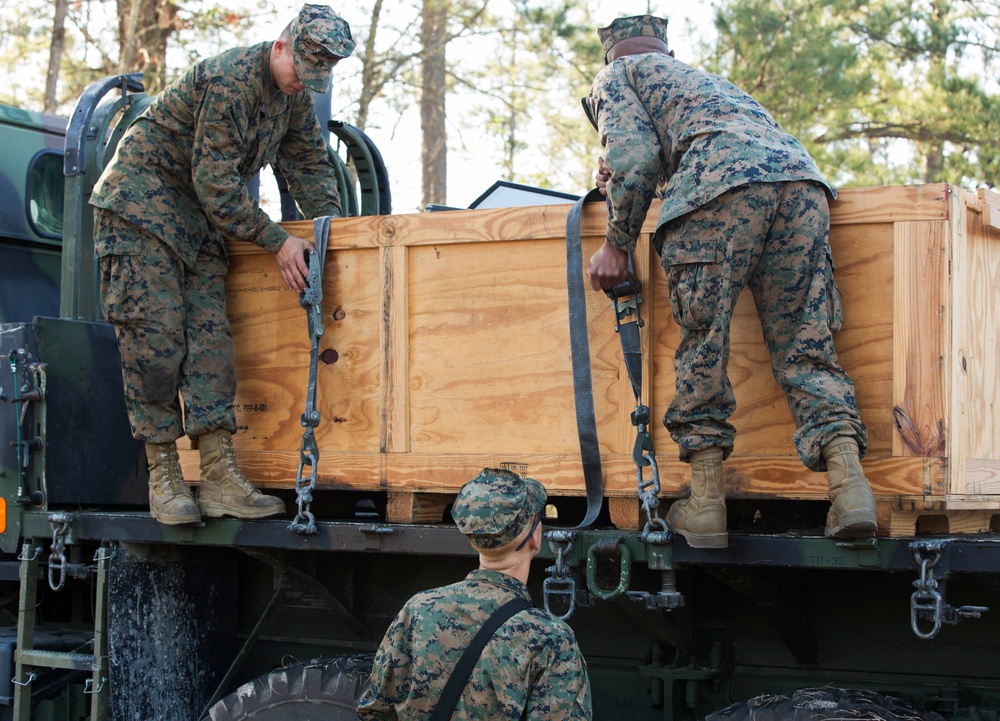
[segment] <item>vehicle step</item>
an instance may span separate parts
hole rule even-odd
[[[95,659],[93,655],[76,653],[50,651],[34,649],[20,651],[20,662],[24,665],[33,667],[92,671],[95,667]]]

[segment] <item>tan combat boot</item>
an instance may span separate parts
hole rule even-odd
[[[821,453],[827,464],[829,487],[829,496],[832,505],[828,512],[825,535],[836,538],[848,538],[873,536],[877,529],[876,503],[869,483],[862,470],[857,442],[852,437],[838,437],[822,449]]]
[[[285,512],[284,502],[277,497],[264,495],[255,489],[238,468],[230,432],[221,429],[200,436],[198,440],[200,453],[201,483],[197,502],[206,517],[219,517],[226,515],[246,519],[258,519]]]
[[[722,477],[722,464],[723,452],[721,448],[711,448],[691,454],[691,498],[675,501],[670,507],[666,517],[667,526],[673,532],[684,536],[692,548],[724,548],[728,547],[727,515]]]
[[[145,447],[149,472],[149,493],[150,515],[161,524],[174,525],[197,523],[201,521],[200,511],[183,479],[176,447],[174,442],[159,444],[146,442]]]

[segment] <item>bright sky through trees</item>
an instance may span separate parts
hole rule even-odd
[[[381,152],[389,170],[394,213],[416,212],[420,202],[420,164],[419,108],[413,104],[398,122],[394,120],[366,129]],[[621,0],[614,2],[598,0],[595,16],[602,25],[607,25],[617,17],[641,14],[648,12],[670,17],[671,46],[679,59],[690,60],[697,56],[698,43],[709,40],[712,33],[712,7],[708,1],[686,3],[683,10],[677,10],[679,3],[673,2],[637,0]],[[491,145],[495,140],[478,135],[474,131],[463,130],[460,137],[454,136],[448,152],[448,204],[457,207],[466,207],[497,180],[502,178],[501,153]],[[333,0],[329,4],[359,31],[366,30],[366,20],[352,3]],[[253,34],[259,38],[268,38],[279,33],[287,19],[281,18],[257,29]],[[469,97],[450,96],[448,100],[448,117],[462,115],[464,103],[475,102]],[[349,59],[337,67],[334,77],[355,71]],[[588,188],[560,187],[554,189],[570,193],[584,193]],[[449,61],[459,63],[463,59],[449,46]],[[583,113],[578,104],[566,108],[566,113]],[[265,187],[263,204],[271,212],[271,203]],[[596,154],[598,150],[596,132],[593,137]]]

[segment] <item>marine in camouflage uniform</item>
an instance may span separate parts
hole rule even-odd
[[[663,200],[653,241],[666,272],[673,315],[681,335],[675,355],[676,390],[663,421],[680,450],[680,459],[692,464],[692,497],[673,504],[666,523],[695,547],[724,547],[728,544],[721,463],[734,449],[735,430],[729,420],[736,406],[727,371],[730,325],[738,297],[745,285],[751,289],[771,359],[773,374],[785,393],[796,427],[794,442],[802,462],[813,471],[829,471],[831,505],[826,534],[839,537],[874,534],[875,502],[859,462],[867,450],[867,431],[859,415],[852,381],[839,364],[832,336],[840,329],[842,315],[830,249],[828,199],[836,196],[805,149],[750,96],[728,81],[677,61],[667,47],[667,20],[648,15],[619,19],[599,31],[607,62],[582,105],[599,135],[606,156],[599,161],[598,182],[609,199],[607,240],[592,259],[588,274],[594,289],[609,288],[624,280],[628,253],[632,252],[653,197]]]
[[[547,492],[540,483],[505,470],[487,469],[461,488],[452,511],[456,524],[480,554],[480,566],[461,582],[419,593],[410,599],[392,622],[375,656],[370,686],[359,702],[358,715],[362,721],[429,718],[455,666],[481,626],[500,606],[517,597],[531,601],[526,585],[530,562],[540,549],[542,534],[540,523]],[[483,721],[526,718],[532,721],[590,719],[592,714],[590,686],[585,663],[570,626],[537,608],[520,612],[499,627],[485,647],[454,710],[453,718]]]
[[[285,511],[281,500],[257,493],[237,468],[230,435],[237,430],[233,406],[236,387],[231,333],[225,311],[226,241],[250,241],[276,254],[276,262],[287,287],[299,291],[306,289],[306,255],[313,241],[291,236],[261,210],[246,186],[265,165],[272,165],[285,180],[306,217],[341,216],[336,177],[309,92],[327,92],[333,66],[354,49],[348,24],[324,5],[305,5],[277,40],[229,50],[200,62],[162,92],[127,130],[94,190],[96,252],[100,259],[102,305],[107,319],[114,324],[121,353],[125,393],[133,435],[148,445],[151,514],[165,524],[198,523],[202,515],[259,518]],[[197,506],[181,477],[174,440],[186,434],[199,441],[202,483]]]

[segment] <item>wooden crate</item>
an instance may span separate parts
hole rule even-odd
[[[552,496],[583,496],[584,489],[574,413],[565,280],[565,222],[569,206],[555,206],[356,218],[333,221],[324,281],[324,331],[318,377],[319,488],[389,491],[390,520],[417,520],[437,514],[463,483],[485,467],[505,465],[543,481]],[[870,432],[870,453],[863,463],[880,503],[881,532],[909,535],[922,515],[950,515],[965,530],[988,530],[1000,508],[1000,352],[1000,195],[940,185],[843,189],[832,207],[831,242],[846,316],[836,342],[842,364],[855,381],[860,412]],[[284,289],[272,256],[247,243],[229,246],[228,310],[237,349],[237,452],[249,478],[263,487],[292,487],[298,464],[308,372],[309,341],[306,316],[295,294]],[[737,399],[735,450],[724,466],[731,498],[826,499],[826,475],[806,472],[793,450],[791,416],[773,376],[749,292],[742,294],[733,325],[730,373]],[[595,405],[607,495],[615,522],[626,528],[638,523],[635,468],[630,456],[635,435],[628,416],[634,407],[607,298],[588,290],[587,301]],[[652,208],[637,248],[636,266],[645,291],[643,341],[648,374],[644,389],[654,417],[653,434],[664,498],[683,495],[689,471],[659,420],[673,395],[673,357],[677,336],[659,260],[648,251],[657,211]],[[604,205],[592,204],[583,211],[584,262],[604,240]],[[197,478],[197,457],[184,451],[185,476]],[[289,231],[312,237],[312,223],[286,223]]]

